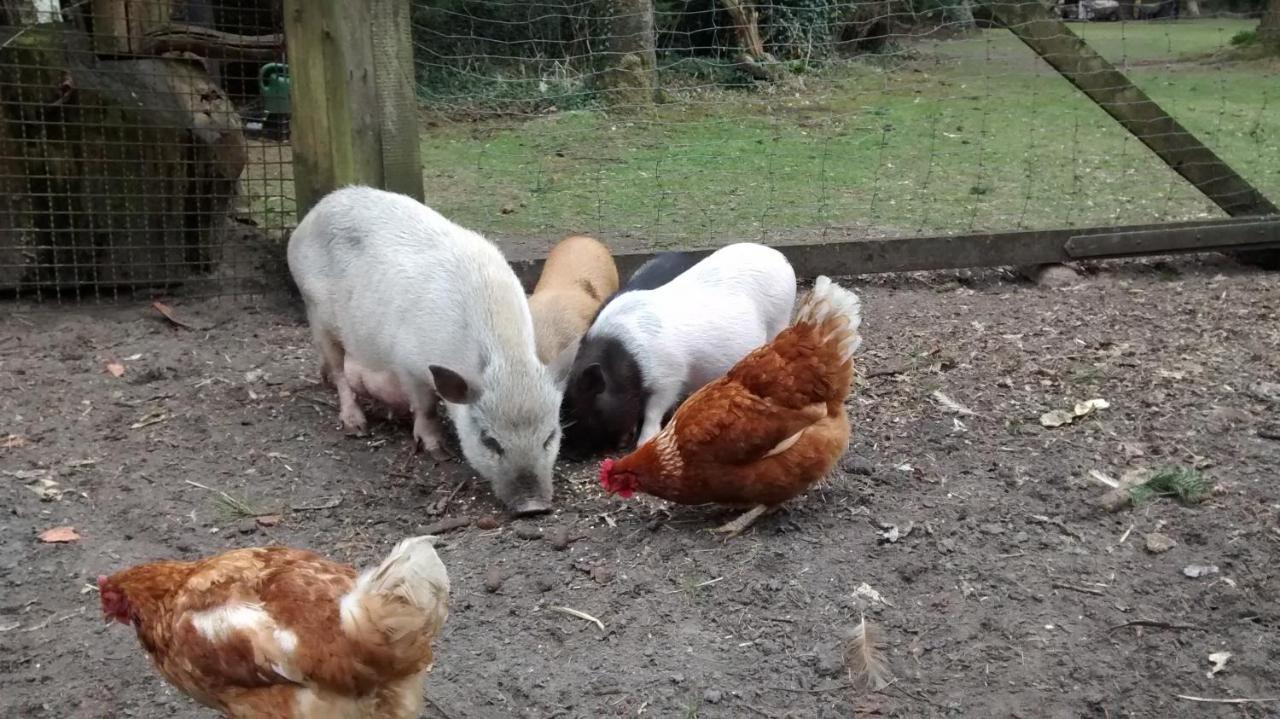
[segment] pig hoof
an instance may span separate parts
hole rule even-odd
[[[354,412],[345,412],[340,415],[341,427],[344,433],[354,436],[364,436],[367,432],[367,424],[366,419],[361,411],[357,410]]]
[[[512,513],[516,516],[529,516],[549,513],[551,510],[551,505],[541,500],[529,499],[518,503],[512,507]]]

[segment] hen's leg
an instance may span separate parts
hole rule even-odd
[[[414,453],[420,449],[424,450],[439,462],[452,458],[452,454],[446,447],[444,434],[439,415],[439,398],[434,388],[423,382],[401,377],[400,382],[403,389],[408,393],[410,406],[414,418],[413,429]]]
[[[338,394],[339,406],[339,416],[342,428],[348,434],[361,435],[365,434],[367,426],[366,418],[358,403],[355,392],[346,379],[344,368],[345,353],[342,344],[329,332],[318,328],[313,331],[314,340],[322,358],[322,374],[327,376]]]
[[[773,509],[766,505],[758,505],[732,521],[712,530],[715,533],[721,533],[726,534],[726,539],[736,536],[753,524],[757,519]]]

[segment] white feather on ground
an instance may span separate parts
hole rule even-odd
[[[849,671],[851,682],[860,689],[874,692],[885,688],[894,680],[884,655],[878,633],[873,626],[868,624],[864,615],[852,635],[846,656],[846,665]]]

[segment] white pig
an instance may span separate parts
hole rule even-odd
[[[656,289],[628,291],[618,295],[603,307],[584,337],[573,364],[564,404],[570,422],[610,433],[605,442],[621,449],[642,443],[658,433],[663,419],[681,398],[726,372],[751,350],[772,340],[790,321],[796,294],[796,280],[793,268],[779,251],[759,244],[741,243],[723,247]]]
[[[491,485],[497,497],[519,514],[550,510],[553,465],[562,439],[558,410],[572,355],[568,351],[546,366],[537,357],[531,316],[522,286],[497,247],[478,234],[457,225],[409,197],[366,187],[346,187],[328,194],[308,212],[289,239],[288,265],[303,298],[323,372],[338,391],[342,428],[351,433],[363,433],[366,421],[344,368],[348,356],[360,370],[386,379],[386,385],[406,396],[413,415],[415,441],[438,458],[445,454],[436,402],[443,399],[466,459]]]

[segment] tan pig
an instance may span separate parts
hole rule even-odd
[[[548,363],[567,347],[585,334],[603,301],[618,290],[619,284],[617,268],[607,247],[593,238],[575,235],[566,238],[553,247],[546,260],[541,275],[529,301],[535,332],[537,354],[543,363]]]

